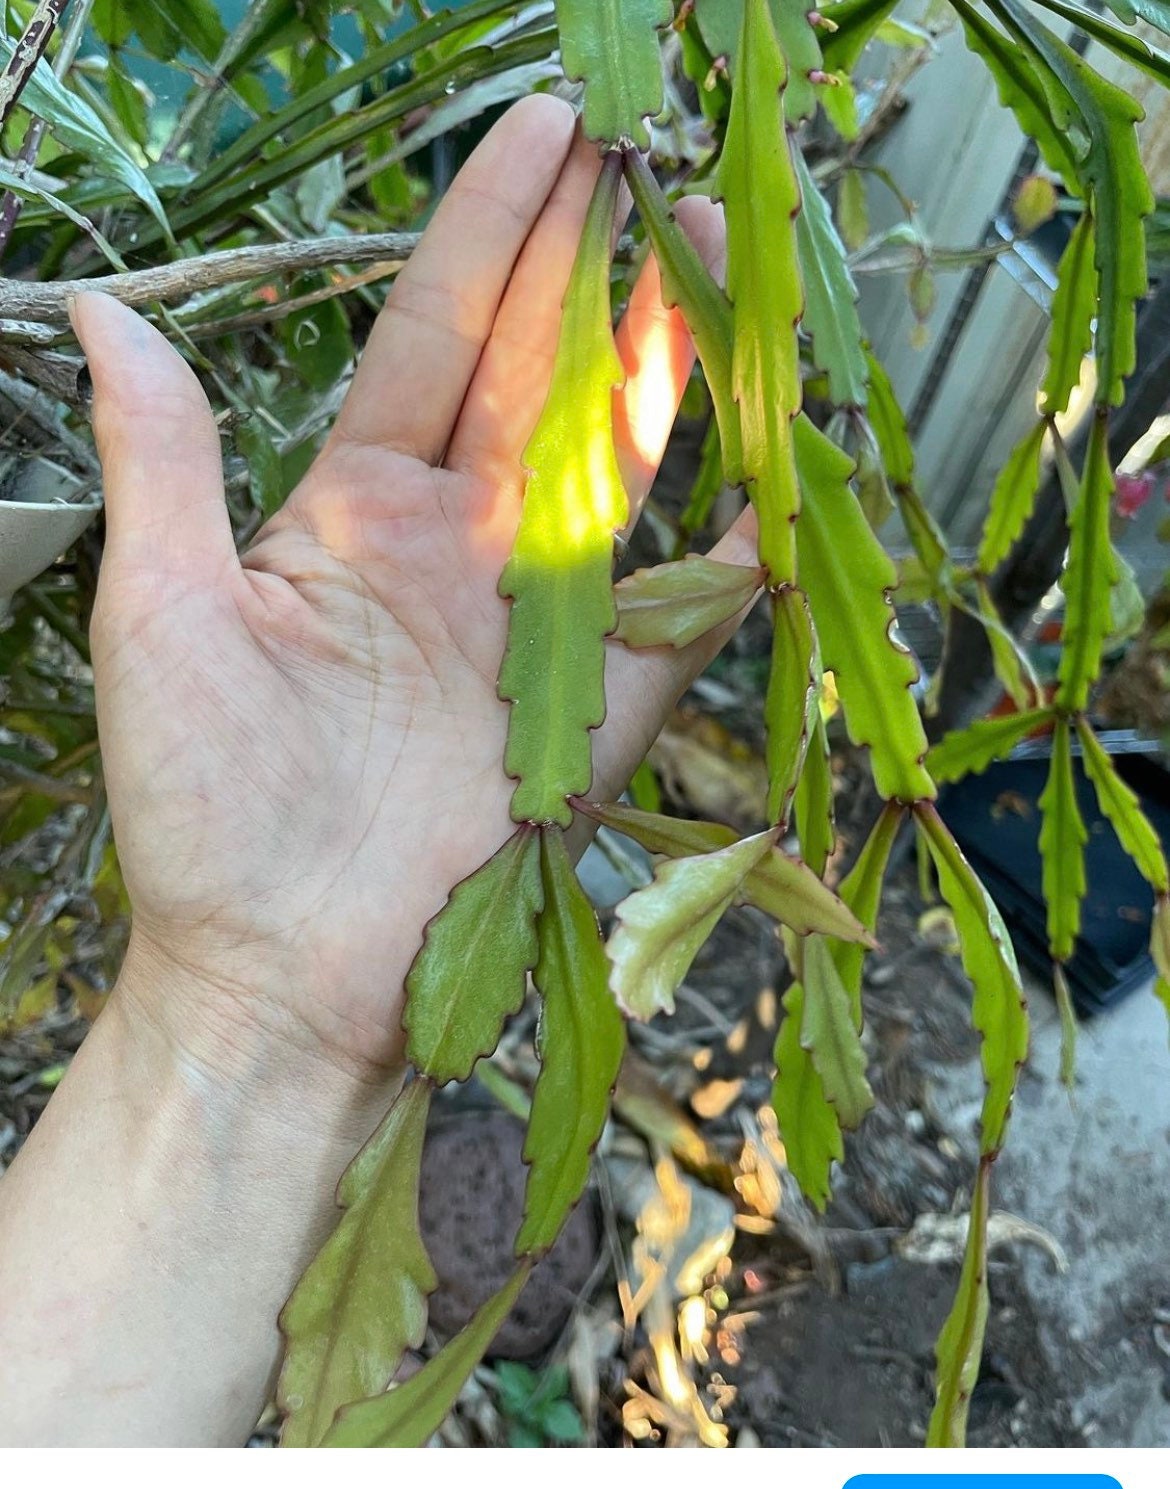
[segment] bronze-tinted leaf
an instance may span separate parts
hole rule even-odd
[[[345,1407],[321,1446],[332,1448],[401,1448],[424,1447],[452,1409],[464,1384],[481,1360],[526,1283],[532,1263],[525,1261],[501,1290],[480,1307],[469,1323],[409,1380],[386,1393]]]
[[[616,637],[632,647],[670,646],[680,649],[739,614],[757,593],[764,579],[762,569],[724,563],[692,554],[683,560],[638,570],[615,586],[618,620]]]
[[[544,1252],[552,1245],[587,1181],[590,1155],[604,1127],[610,1097],[625,1048],[625,1026],[608,988],[608,965],[596,917],[570,863],[560,832],[549,830],[542,834],[542,872],[545,900],[539,923],[540,955],[534,976],[543,1003],[537,1043],[542,1068],[535,1087],[524,1155],[530,1166],[522,1227],[516,1241],[517,1254]]]
[[[427,1295],[438,1285],[418,1228],[418,1192],[421,1158],[431,1087],[425,1080],[415,1080],[400,1094],[383,1123],[347,1169],[338,1187],[338,1202],[346,1212],[301,1279],[280,1316],[287,1347],[276,1395],[283,1412],[282,1447],[310,1447],[319,1445],[341,1407],[387,1388],[406,1351],[422,1344],[427,1322]]]
[[[539,838],[534,829],[523,827],[484,865],[455,888],[445,906],[427,927],[424,943],[407,976],[404,1024],[408,1037],[407,1054],[413,1064],[439,1084],[467,1078],[476,1060],[494,1049],[506,1018],[518,1010],[524,999],[527,973],[535,966],[538,952],[536,918],[542,904]]]
[[[852,913],[806,864],[775,847],[747,873],[738,896],[791,928],[798,936],[818,931],[845,940],[857,939],[871,945],[873,941]],[[645,812],[624,805],[578,802],[581,812],[637,841],[650,852],[675,857],[709,853],[737,843],[735,830],[722,824],[693,822]]]
[[[675,992],[719,919],[739,895],[748,874],[772,848],[773,834],[768,831],[701,855],[665,860],[657,866],[652,884],[629,895],[615,910],[615,927],[609,940],[610,986],[621,1007],[634,1018],[649,1019],[660,1011],[673,1012]]]

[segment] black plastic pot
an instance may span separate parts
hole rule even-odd
[[[1046,911],[1041,891],[1042,869],[1039,848],[1040,814],[1038,802],[1048,774],[1047,741],[1026,744],[1010,758],[943,790],[938,809],[1004,915],[1021,961],[1044,979],[1051,978],[1052,964],[1047,950]],[[1075,759],[1077,798],[1089,835],[1085,853],[1087,892],[1083,907],[1081,934],[1066,973],[1077,1012],[1085,1017],[1113,1005],[1146,982],[1154,972],[1148,949],[1153,905],[1153,893],[1122,848],[1110,824],[1098,810],[1094,790]],[[1128,735],[1101,735],[1102,742],[1113,756],[1119,772],[1141,799],[1142,806],[1164,843],[1170,843],[1170,775],[1150,748]]]

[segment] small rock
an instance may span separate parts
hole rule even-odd
[[[419,1227],[441,1285],[430,1300],[430,1323],[444,1339],[458,1333],[476,1310],[512,1276],[516,1263],[512,1247],[522,1218],[527,1169],[522,1158],[524,1125],[504,1112],[470,1110],[436,1122],[426,1138],[422,1169]],[[550,1347],[565,1326],[599,1256],[600,1233],[594,1206],[588,1196],[574,1211],[552,1251],[537,1266],[489,1352],[495,1357],[531,1361]]]

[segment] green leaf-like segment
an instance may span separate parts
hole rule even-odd
[[[970,1401],[978,1377],[989,1310],[988,1267],[988,1227],[990,1192],[990,1164],[986,1159],[980,1162],[972,1201],[965,1254],[955,1301],[937,1342],[936,1402],[928,1428],[926,1447],[964,1447]]]
[[[787,1166],[807,1199],[821,1212],[829,1201],[831,1164],[845,1157],[839,1117],[826,1097],[821,1079],[801,1041],[804,1012],[804,988],[799,982],[794,982],[783,998],[784,1017],[779,1030],[774,1053],[777,1072],[771,1100],[785,1149]]]
[[[1112,12],[1127,25],[1132,25],[1138,17],[1146,21],[1152,26],[1166,35],[1170,35],[1170,4],[1165,0],[1105,0]]]
[[[1075,1086],[1077,1044],[1079,1031],[1077,1017],[1063,966],[1058,962],[1053,966],[1054,997],[1057,1007],[1061,1032],[1061,1042],[1059,1072],[1061,1082],[1070,1093]]]
[[[1170,86],[1170,56],[1132,31],[1122,29],[1103,17],[1082,6],[1067,3],[1063,0],[1038,0],[1045,8],[1067,20],[1145,73],[1165,88]]]
[[[818,103],[817,89],[809,74],[822,68],[821,46],[817,31],[807,18],[815,7],[811,0],[770,0],[770,12],[788,69],[788,79],[784,95],[785,118],[793,125],[812,116]],[[695,15],[702,39],[711,56],[729,58],[733,72],[740,37],[744,0],[696,0]]]
[[[802,1039],[807,993],[798,980],[784,997],[785,1018],[779,1031],[774,1056],[778,1068],[772,1099],[790,1170],[810,1202],[823,1211],[829,1197],[829,1178],[832,1161],[843,1158],[841,1119],[826,1094],[825,1085]],[[841,894],[867,930],[875,930],[882,885],[891,850],[906,812],[900,806],[886,805],[855,864],[841,886]],[[837,978],[847,994],[849,1019],[859,1032],[862,1018],[860,993],[864,948],[833,938],[825,939]],[[803,955],[797,973],[804,975],[808,967]]]
[[[839,887],[840,896],[868,933],[876,930],[882,887],[891,852],[905,817],[905,809],[897,803],[886,803],[854,865]],[[829,943],[836,966],[851,1000],[857,1025],[861,1024],[861,980],[866,946],[860,942],[850,943],[834,937]]]
[[[789,804],[804,765],[814,721],[819,711],[820,670],[818,650],[807,600],[803,592],[789,586],[774,595],[773,636],[769,682],[765,701],[766,753],[769,780],[767,810],[771,821],[786,826]]]
[[[1109,532],[1110,506],[1115,483],[1109,460],[1106,418],[1099,410],[1091,429],[1079,493],[1069,520],[1070,536],[1067,565],[1062,580],[1066,604],[1059,672],[1058,706],[1071,712],[1081,711],[1087,704],[1090,688],[1099,673],[1103,645],[1110,626],[1110,592],[1119,572]]]
[[[982,59],[994,79],[1001,103],[1013,112],[1023,132],[1036,143],[1047,166],[1061,178],[1070,194],[1079,195],[1079,168],[1064,123],[1054,116],[1052,104],[1044,83],[1026,49],[1016,45],[965,0],[949,0],[962,21],[967,47]]]
[[[1158,975],[1163,981],[1170,980],[1170,896],[1160,894],[1156,900],[1151,930],[1150,950]]]
[[[952,731],[931,749],[926,759],[926,766],[938,784],[956,781],[969,774],[982,772],[994,761],[1005,758],[1024,738],[1044,727],[1051,719],[1050,709],[1035,709],[1030,711],[977,721],[964,729]]]
[[[895,495],[900,514],[910,539],[926,573],[937,591],[944,593],[949,584],[950,558],[947,543],[935,520],[926,508],[917,489],[915,457],[905,415],[898,401],[888,374],[876,357],[868,352],[867,363],[870,388],[869,421],[885,466],[885,475]]]
[[[992,574],[1008,554],[1022,531],[1033,509],[1040,484],[1041,466],[1047,423],[1039,422],[1031,428],[1009,455],[994,486],[976,560],[977,570],[984,575]]]
[[[615,587],[618,621],[615,637],[632,647],[684,647],[738,615],[759,591],[764,577],[762,569],[719,562],[699,555],[688,555],[685,559],[634,572]]]
[[[1055,960],[1064,962],[1072,955],[1080,928],[1081,906],[1086,887],[1084,848],[1088,835],[1078,806],[1068,720],[1060,716],[1055,723],[1048,779],[1039,799],[1042,821],[1039,842],[1043,868],[1042,881],[1047,910],[1047,928],[1050,952]]]
[[[382,1395],[353,1404],[342,1411],[321,1446],[333,1448],[408,1448],[425,1446],[452,1409],[464,1384],[481,1360],[526,1283],[532,1264],[524,1261],[506,1285],[477,1311],[469,1323],[409,1380]]]
[[[801,408],[802,396],[796,326],[803,311],[795,225],[801,199],[779,98],[787,73],[766,0],[747,0],[727,132],[719,168],[718,190],[726,205],[728,244],[727,290],[733,309],[732,393],[739,407],[744,468],[748,492],[759,515],[759,553],[772,585],[792,583],[796,580],[795,520],[801,503],[793,449],[792,420]]]
[[[667,860],[658,865],[652,883],[628,896],[615,910],[615,927],[609,939],[610,986],[621,1007],[632,1017],[643,1019],[674,1010],[674,994],[720,918],[739,895],[748,874],[772,848],[773,834],[768,831],[705,854]]]
[[[569,79],[585,83],[584,124],[587,136],[614,146],[630,140],[645,149],[650,144],[645,119],[661,111],[663,100],[663,74],[658,31],[672,21],[671,0],[556,0],[556,15],[561,42],[564,71]]]
[[[840,3],[826,5],[820,9],[826,18],[831,21],[834,29],[826,35],[822,43],[824,66],[829,71],[851,73],[863,51],[882,24],[896,8],[899,0],[840,0]]]
[[[499,696],[512,704],[504,770],[519,781],[511,803],[514,820],[569,825],[573,816],[565,798],[588,790],[592,774],[590,731],[605,719],[604,640],[617,621],[611,577],[614,532],[626,522],[628,505],[617,461],[612,424],[613,394],[625,377],[612,335],[609,280],[610,242],[620,179],[620,157],[612,153],[604,166],[589,211],[565,301],[559,342],[548,398],[523,457],[529,476],[516,540],[499,585],[501,595],[512,598],[507,647],[499,678]]]
[[[888,593],[897,585],[894,565],[872,531],[849,484],[853,462],[803,416],[793,425],[804,498],[803,509],[797,528],[800,567],[821,646],[824,666],[834,672],[851,740],[859,746],[869,746],[875,782],[882,797],[909,802],[934,796],[934,785],[922,762],[928,745],[911,687],[919,675],[912,656],[891,637],[894,614]]]
[[[314,1447],[322,1441],[340,1407],[387,1389],[406,1351],[422,1344],[427,1324],[427,1296],[438,1285],[419,1231],[417,1195],[431,1085],[416,1079],[399,1096],[383,1123],[343,1174],[336,1197],[346,1213],[300,1280],[280,1318],[287,1347],[276,1396],[285,1416],[281,1441],[287,1447]]]
[[[990,7],[1039,65],[1046,67],[1077,111],[1088,135],[1088,148],[1078,164],[1078,174],[1091,207],[1095,225],[1095,254],[1100,294],[1096,340],[1100,400],[1118,406],[1124,399],[1124,381],[1136,364],[1136,304],[1148,288],[1143,218],[1152,212],[1155,204],[1139,151],[1135,124],[1143,118],[1142,108],[1121,89],[1101,77],[1082,58],[1044,26],[1016,0],[988,0]]]
[[[978,619],[983,626],[991,652],[995,674],[1018,709],[1028,711],[1044,696],[1041,684],[1026,650],[1002,621],[987,583],[980,575],[975,579],[977,604],[973,609],[961,594],[955,593],[955,603]]]
[[[570,863],[560,831],[549,830],[542,834],[542,871],[545,903],[539,922],[540,954],[534,978],[543,1003],[537,1045],[542,1068],[535,1087],[524,1155],[530,1165],[523,1223],[516,1242],[517,1255],[545,1252],[552,1245],[587,1182],[590,1156],[602,1130],[625,1047],[625,1025],[608,989],[609,969],[596,917]]]
[[[455,887],[446,905],[428,925],[423,945],[406,979],[407,1000],[403,1023],[408,1036],[407,1055],[414,1066],[440,1084],[467,1078],[477,1059],[495,1049],[506,1017],[516,1012],[524,1000],[527,973],[535,966],[538,953],[536,919],[542,905],[539,836],[532,828],[522,828],[482,867]]]
[[[1137,796],[1123,780],[1089,724],[1084,718],[1078,718],[1077,726],[1085,772],[1093,783],[1101,812],[1111,824],[1124,850],[1158,896],[1170,893],[1170,876],[1164,851],[1155,830],[1142,810]]]
[[[805,301],[800,326],[810,336],[813,362],[827,377],[830,402],[842,406],[864,407],[866,402],[867,368],[861,324],[857,308],[857,290],[827,202],[817,186],[798,146],[792,152],[803,207],[796,220],[796,236]]]
[[[1066,411],[1073,391],[1080,382],[1083,361],[1092,346],[1094,320],[1097,308],[1098,279],[1095,261],[1095,242],[1091,215],[1085,210],[1075,227],[1060,259],[1056,288],[1052,297],[1047,369],[1042,390],[1042,411],[1047,418]]]
[[[875,1102],[866,1077],[866,1060],[860,1037],[860,1019],[855,1019],[853,1005],[825,937],[809,937],[802,955],[802,975],[804,992],[801,1040],[820,1078],[825,1097],[835,1109],[842,1128],[855,1129]]]
[[[1028,1016],[1015,955],[1002,917],[931,803],[919,803],[915,809],[918,827],[924,835],[937,871],[942,896],[952,910],[960,943],[962,962],[974,989],[972,1020],[982,1036],[982,1063],[987,1088],[982,1113],[982,1152],[993,1157],[1002,1147],[1018,1070],[1028,1052]]]
[[[742,442],[739,411],[733,395],[732,361],[733,315],[730,301],[704,265],[693,243],[678,225],[646,159],[636,151],[626,151],[624,159],[626,178],[659,266],[664,304],[677,307],[682,313],[693,338],[710,389],[719,431],[724,477],[731,486],[743,483]]]
[[[747,873],[739,897],[782,923],[799,935],[819,932],[844,940],[858,940],[870,946],[873,940],[853,914],[806,864],[775,847]],[[733,829],[722,824],[682,820],[622,805],[579,802],[577,807],[584,814],[639,843],[650,852],[676,858],[709,853],[734,845],[739,840]]]
[[[818,877],[822,876],[835,844],[833,781],[826,729],[818,707],[814,715],[813,730],[805,757],[805,761],[792,802],[793,813],[803,859]]]

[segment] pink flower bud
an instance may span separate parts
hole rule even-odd
[[[1145,471],[1138,474],[1120,474],[1116,477],[1115,500],[1115,509],[1119,517],[1131,520],[1150,499],[1155,487],[1155,478],[1151,472]]]

